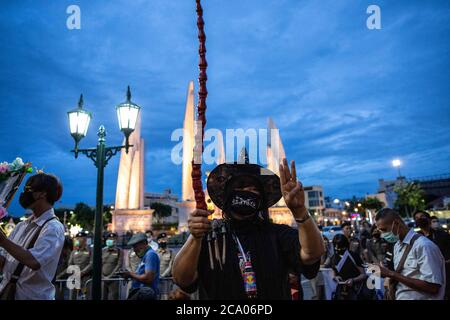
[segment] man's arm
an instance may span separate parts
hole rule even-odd
[[[437,294],[439,291],[441,286],[440,284],[430,283],[426,281],[418,279],[406,277],[399,273],[387,269],[388,271],[386,275],[387,277],[397,281],[405,285],[414,290],[420,291],[431,294]]]
[[[183,288],[189,287],[191,285],[197,280],[198,275],[197,273],[198,263],[200,255],[202,243],[202,238],[196,238],[191,234],[188,238],[186,242],[176,256],[174,260],[172,272],[173,278],[175,283],[179,286]]]
[[[18,261],[33,270],[39,270],[41,266],[40,264],[29,251],[16,244],[10,240],[6,238],[6,237],[0,230],[0,247],[4,248],[8,253]]]
[[[302,263],[306,265],[310,265],[316,263],[321,257],[324,254],[323,239],[317,226],[313,219],[309,218],[305,223],[298,224],[298,233],[299,239],[301,246],[300,255]],[[305,207],[303,215],[297,213],[293,216],[300,217],[305,217],[308,213]]]
[[[279,168],[282,194],[286,203],[286,204],[291,211],[295,219],[301,221],[307,219],[303,222],[298,222],[298,234],[301,247],[300,256],[302,263],[306,265],[310,265],[316,263],[321,257],[325,250],[324,249],[323,239],[319,229],[314,221],[310,216],[308,219],[308,211],[305,206],[305,199],[303,187],[300,182],[297,181],[297,175],[294,161],[291,161],[291,172],[289,169],[288,164],[285,158]]]
[[[82,271],[81,269],[80,276],[83,277],[89,275],[91,273],[93,266],[93,257],[91,254],[90,258],[89,263]]]
[[[130,272],[129,275],[132,278],[138,281],[146,284],[151,285],[153,281],[155,278],[156,273],[155,272],[150,270],[146,270],[144,274],[140,275],[137,274],[133,272]]]
[[[207,218],[210,212],[204,210],[196,209],[190,215],[188,219],[188,227],[191,234],[189,236],[186,242],[176,256],[173,263],[172,273],[175,283],[182,288],[186,288],[192,285],[196,281],[198,276],[197,271],[202,245],[202,240],[205,235],[211,228],[211,223]]]
[[[120,268],[122,264],[121,261],[122,263],[122,250],[120,249],[118,249],[118,259],[117,263],[115,267],[112,271],[110,275],[107,276],[110,277],[114,275]]]

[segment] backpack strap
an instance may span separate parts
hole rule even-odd
[[[403,270],[405,262],[409,253],[411,250],[415,241],[422,236],[416,232],[411,239],[410,242],[405,249],[402,256],[400,261],[396,269],[395,268],[395,272],[399,273]]]
[[[29,249],[33,248],[35,243],[39,237],[40,234],[44,226],[50,221],[58,217],[54,216],[43,223],[43,225],[38,228],[28,246],[27,249]],[[10,279],[10,283],[17,283],[22,272],[25,266],[23,263],[19,263],[16,268]]]

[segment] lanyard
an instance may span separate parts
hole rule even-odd
[[[249,255],[246,255],[238,237],[233,233],[232,235],[238,249],[243,260],[243,266],[239,261],[239,266],[244,284],[244,288],[247,296],[249,299],[253,299],[257,298],[257,292],[255,272],[254,272],[250,257]]]
[[[246,255],[240,242],[238,237],[233,233],[232,235],[235,242],[244,260],[244,262],[248,262],[247,255]]]

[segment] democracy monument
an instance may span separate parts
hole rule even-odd
[[[152,223],[154,210],[145,205],[144,197],[145,193],[144,187],[145,175],[145,157],[144,140],[141,136],[141,115],[139,115],[135,130],[130,137],[130,142],[133,146],[127,153],[122,149],[118,173],[115,206],[113,212],[112,231],[122,234],[129,231],[137,232],[152,229]],[[188,86],[183,127],[183,148],[182,159],[181,198],[174,202],[178,216],[178,227],[176,232],[182,232],[187,231],[187,219],[189,212],[195,209],[196,204],[192,184],[192,164],[194,144],[195,116],[194,81],[190,81]],[[279,136],[267,140],[276,142],[277,151],[268,141],[267,147],[267,168],[279,176],[279,163],[286,155],[281,139]],[[269,209],[270,218],[276,223],[295,225],[292,215],[282,199],[277,204]],[[216,156],[216,166],[225,162],[225,154],[223,139],[218,139],[220,144]],[[213,218],[221,218],[222,212],[213,204],[205,189],[206,202],[210,210],[214,210]],[[274,132],[270,129],[277,129],[273,120],[268,118],[268,132]]]

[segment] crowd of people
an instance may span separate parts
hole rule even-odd
[[[126,248],[119,246],[116,233],[105,234],[102,255],[102,287],[103,299],[113,300],[120,299],[120,283],[127,281],[126,298],[132,300],[155,300],[161,298],[162,280],[172,276],[176,289],[164,291],[169,299],[229,299],[238,300],[271,299],[301,300],[303,296],[302,279],[309,279],[313,284],[322,269],[332,270],[335,287],[331,298],[338,300],[367,300],[384,299],[443,300],[449,297],[450,236],[437,225],[426,211],[414,212],[415,225],[420,229],[410,228],[395,210],[387,208],[378,211],[371,226],[366,220],[357,225],[347,221],[342,223],[342,232],[336,232],[331,240],[325,236],[306,208],[303,186],[297,179],[295,164],[284,159],[279,168],[279,176],[256,164],[249,164],[247,158],[245,163],[221,164],[209,174],[207,182],[208,195],[216,206],[222,210],[224,219],[210,220],[211,211],[198,209],[190,213],[188,219],[189,236],[177,254],[167,247],[167,235],[162,233],[155,238],[151,230],[133,235],[127,239]],[[22,207],[33,212],[31,216],[18,224],[8,238],[0,231],[0,299],[21,299],[38,300],[90,298],[90,287],[93,268],[91,247],[87,242],[86,234],[80,233],[73,239],[65,237],[63,226],[54,214],[53,205],[61,198],[63,187],[57,176],[39,173],[28,179],[18,201]],[[298,228],[272,223],[267,210],[282,198],[293,215]],[[373,276],[369,271],[376,270],[376,276],[385,281],[379,288],[368,285]],[[55,283],[70,284],[68,295],[63,286],[55,287]]]
[[[324,235],[325,252],[321,260],[321,267],[333,269],[333,279],[336,283],[336,288],[333,294],[333,299],[342,300],[409,299],[436,299],[440,300],[449,298],[449,287],[448,282],[450,267],[450,235],[440,227],[438,219],[427,212],[422,210],[414,212],[414,222],[415,228],[410,228],[395,210],[387,208],[378,211],[373,226],[366,219],[359,223],[355,221],[346,221],[341,224],[342,232],[338,232],[330,240]],[[369,277],[368,268],[379,270],[379,275],[385,280],[380,289],[369,288],[366,284]],[[343,278],[341,270],[337,270],[338,264],[348,250],[348,257],[355,266],[355,274],[346,273]]]
[[[156,299],[160,297],[160,279],[170,280],[172,264],[174,259],[174,251],[167,247],[167,233],[161,233],[154,239],[153,230],[148,230],[144,233],[135,233],[128,240],[124,249],[118,243],[118,235],[114,233],[107,233],[104,237],[105,246],[102,251],[102,300],[118,300],[122,298],[120,286],[125,287],[127,299]],[[92,247],[87,244],[88,234],[81,232],[72,239],[67,236],[59,262],[56,275],[57,290],[56,295],[57,299],[90,299],[93,261]],[[74,266],[79,269],[80,285],[76,288],[70,289],[67,297],[67,282],[73,281],[73,274]]]
[[[61,198],[63,189],[60,180],[54,175],[39,173],[28,179],[18,201],[24,209],[32,211],[32,215],[17,225],[8,237],[0,230],[0,300],[41,300],[64,299],[90,299],[93,266],[92,246],[88,244],[88,234],[78,233],[73,239],[65,235],[64,227],[54,213],[53,205]],[[136,233],[129,240],[127,244],[128,249],[119,248],[116,233],[108,233],[104,238],[104,247],[102,251],[102,299],[113,300],[119,299],[119,287],[121,281],[126,280],[129,284],[127,299],[156,299],[160,297],[159,286],[160,278],[170,277],[174,254],[167,246],[167,234],[161,233],[154,241],[152,229],[144,233]]]

